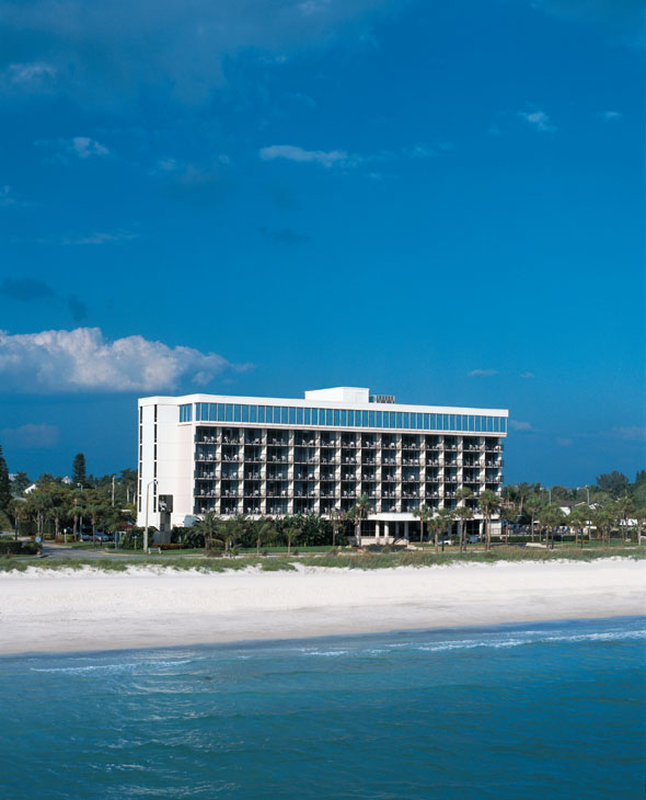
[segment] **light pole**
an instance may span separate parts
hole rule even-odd
[[[145,525],[143,537],[143,551],[148,553],[148,525],[149,503],[149,494],[150,486],[154,484],[156,486],[158,482],[156,478],[147,483],[146,488],[145,518]]]

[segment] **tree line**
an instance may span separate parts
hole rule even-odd
[[[66,478],[43,472],[33,483],[25,472],[17,472],[11,479],[0,445],[0,530],[13,530],[16,536],[48,533],[65,539],[79,537],[83,527],[115,532],[133,520],[135,514],[136,470],[124,469],[118,473],[96,477],[86,474],[84,453],[80,453],[75,456],[72,466],[72,478]]]

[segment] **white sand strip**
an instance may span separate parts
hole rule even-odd
[[[0,574],[0,653],[82,651],[208,643],[256,639],[296,638],[326,635],[574,618],[645,614],[645,563],[618,558],[591,562],[464,564],[445,567],[403,568],[370,571],[310,568],[292,572],[236,572],[207,574],[150,568],[120,573],[103,573],[88,568],[81,571],[47,571],[36,569]]]

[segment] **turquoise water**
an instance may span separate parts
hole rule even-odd
[[[645,782],[640,761],[646,746],[644,722],[644,659],[646,620],[642,618],[611,619],[413,632],[299,641],[1,659],[0,796],[13,800],[41,798],[369,798],[376,800],[452,798],[578,798],[642,798]]]

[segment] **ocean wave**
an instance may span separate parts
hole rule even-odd
[[[376,657],[388,654],[394,655],[398,652],[410,652],[437,653],[462,650],[485,649],[503,649],[553,643],[616,642],[629,641],[641,641],[646,639],[646,628],[637,630],[619,630],[570,633],[566,631],[556,631],[552,632],[536,630],[516,631],[505,634],[498,633],[470,638],[441,640],[431,642],[409,641],[343,649],[336,647],[328,649],[318,647],[317,649],[303,648],[299,651],[301,655],[308,657]]]
[[[40,673],[47,673],[82,674],[99,672],[108,673],[116,673],[137,671],[142,669],[151,670],[155,669],[182,666],[192,662],[193,658],[184,660],[168,661],[140,661],[124,662],[108,664],[96,664],[77,666],[51,667],[30,667],[30,671]]]

